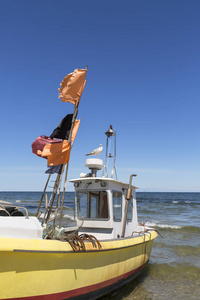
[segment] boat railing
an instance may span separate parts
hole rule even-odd
[[[14,217],[15,216],[23,216],[23,214],[20,209],[25,210],[25,218],[27,219],[29,218],[28,214],[28,210],[24,207],[22,206],[18,206],[10,204],[6,204],[5,206],[1,205],[0,206],[0,210],[4,211],[7,215],[8,216]],[[13,208],[13,211],[10,213],[7,208],[8,207]],[[19,212],[21,212],[22,215],[16,215],[18,214],[15,214]]]

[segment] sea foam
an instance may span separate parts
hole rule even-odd
[[[175,225],[163,224],[155,223],[157,222],[153,223],[155,222],[150,223],[148,222],[144,224],[149,227],[164,228],[177,229],[179,229],[183,226]]]

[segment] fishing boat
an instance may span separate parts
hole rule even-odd
[[[87,69],[77,69],[65,77],[61,84],[60,97],[63,102],[70,102],[74,107],[73,115],[67,115],[49,137],[40,136],[32,145],[34,153],[47,160],[48,169],[46,171],[49,175],[36,212],[36,216],[30,216],[26,208],[18,207],[8,203],[0,202],[0,299],[96,299],[124,285],[135,277],[149,261],[154,239],[157,237],[157,231],[138,223],[136,201],[136,187],[131,183],[136,174],[131,174],[128,183],[118,181],[115,163],[116,159],[116,131],[111,125],[106,132],[106,151],[104,163],[99,157],[103,145],[87,154],[85,166],[89,169],[88,173],[81,173],[79,178],[69,180],[74,184],[75,192],[75,208],[72,204],[66,205],[65,194],[70,154],[80,122],[76,119],[78,111],[78,105],[85,85]],[[52,194],[48,200],[47,191],[50,179],[54,176],[55,178]],[[108,166],[111,162],[112,167],[110,171]]]

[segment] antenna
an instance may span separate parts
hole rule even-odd
[[[116,157],[116,131],[111,124],[109,128],[105,133],[107,137],[106,144],[106,153],[105,162],[103,168],[102,177],[104,177],[104,171],[106,172],[105,177],[108,177],[107,162],[108,159],[113,159],[113,164],[111,173],[111,177],[112,179],[115,171],[116,180],[117,178],[117,174],[115,165]],[[114,138],[113,155],[111,152],[111,143]],[[110,147],[109,145],[110,143]]]

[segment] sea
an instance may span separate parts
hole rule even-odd
[[[158,236],[154,242],[151,257],[149,262],[140,275],[119,290],[107,296],[102,297],[101,300],[106,300],[110,299],[115,300],[131,300],[135,299],[139,300],[162,299],[200,299],[200,193],[179,193],[137,192],[138,221],[158,230]],[[36,213],[39,201],[41,197],[42,192],[0,192],[0,200],[7,201],[19,206],[24,206],[28,209],[30,216]],[[74,192],[67,192],[65,196],[65,205],[70,206],[72,209],[74,205]]]

